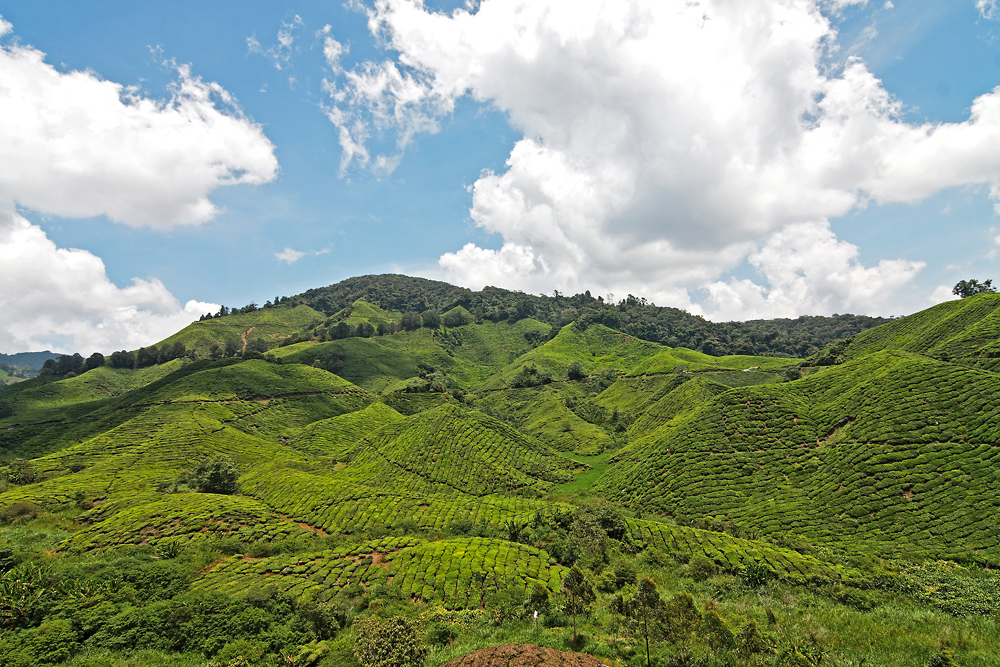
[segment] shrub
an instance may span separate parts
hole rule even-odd
[[[435,329],[441,326],[441,319],[439,314],[432,310],[427,310],[420,314],[421,320],[424,327]]]
[[[512,386],[516,388],[529,388],[551,383],[552,379],[549,374],[539,370],[534,364],[529,364],[521,368],[512,381]]]
[[[27,460],[18,458],[13,460],[9,465],[5,475],[8,482],[15,484],[29,484],[38,480],[38,475],[33,465]]]
[[[758,588],[766,583],[771,573],[766,566],[761,563],[750,561],[740,571],[740,575],[745,585],[751,588]]]
[[[226,456],[220,454],[207,461],[202,462],[195,470],[194,475],[193,485],[199,492],[231,495],[239,492],[238,480],[239,474],[232,460]]]
[[[42,510],[39,506],[29,502],[21,501],[12,504],[0,510],[0,520],[15,524],[23,523],[34,519]]]
[[[457,638],[457,633],[452,625],[439,621],[430,624],[426,632],[426,638],[429,643],[434,646],[446,646]]]
[[[699,556],[692,557],[688,565],[688,574],[696,581],[704,581],[718,572],[715,563],[704,556]]]
[[[572,381],[583,380],[586,376],[581,362],[575,361],[568,367],[567,374],[568,379]]]
[[[354,624],[355,638],[354,656],[363,667],[416,667],[423,664],[428,652],[427,648],[420,643],[416,623],[404,617],[394,616],[384,620],[372,617],[357,620]]]

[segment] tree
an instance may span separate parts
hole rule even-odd
[[[355,643],[354,656],[363,667],[418,667],[424,663],[428,650],[420,641],[416,623],[402,616],[394,616],[384,620],[374,617],[359,619],[354,622]]]
[[[577,630],[577,614],[585,610],[587,606],[596,599],[591,585],[580,568],[574,565],[566,574],[562,582],[562,590],[567,595],[570,609],[573,619],[573,643],[577,642],[578,637]]]
[[[136,361],[134,352],[122,350],[117,352],[113,352],[111,356],[111,364],[113,368],[134,368]]]
[[[156,346],[140,347],[136,354],[136,366],[141,368],[151,366],[157,364],[159,360],[159,352]]]
[[[439,314],[432,310],[425,310],[421,315],[422,324],[425,327],[433,329],[440,327],[441,323],[441,319]]]
[[[586,375],[582,365],[579,361],[575,361],[568,367],[567,374],[568,379],[572,381],[576,381],[584,379]]]
[[[702,619],[694,603],[693,598],[690,593],[683,591],[674,596],[666,605],[665,614],[665,628],[667,637],[670,641],[682,644],[686,643],[687,639],[695,632]]]
[[[225,357],[233,357],[240,351],[241,347],[241,341],[235,338],[228,338],[225,342]]]
[[[60,355],[55,362],[55,366],[54,373],[58,375],[65,375],[70,373],[79,374],[83,369],[85,361],[80,354],[76,353],[72,355]]]
[[[88,371],[103,366],[105,362],[105,358],[103,354],[95,352],[87,359],[84,366],[86,371]]]
[[[666,608],[657,590],[654,582],[648,578],[643,578],[630,601],[631,620],[634,626],[641,634],[645,642],[646,658],[647,667],[650,667],[650,640],[656,633],[665,612]]]
[[[970,296],[986,293],[996,293],[996,289],[992,287],[992,280],[988,279],[982,283],[975,279],[971,279],[967,281],[963,280],[957,283],[953,289],[952,293],[964,299]]]
[[[401,321],[401,325],[404,330],[411,331],[418,329],[422,326],[422,319],[420,314],[411,310],[403,315]]]
[[[194,485],[200,492],[230,495],[239,492],[238,480],[239,474],[232,460],[221,454],[198,465],[194,473]]]
[[[468,323],[470,319],[466,312],[459,308],[455,308],[445,313],[442,319],[444,325],[448,327],[457,327],[462,326]]]

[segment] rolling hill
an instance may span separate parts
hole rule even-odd
[[[718,356],[633,335],[577,309],[578,320],[561,322],[569,297],[531,297],[489,288],[478,293],[415,279],[365,277],[282,301],[280,305],[198,321],[156,346],[184,345],[185,356],[136,368],[105,365],[72,377],[48,375],[1,388],[0,444],[6,481],[0,484],[0,651],[25,664],[132,664],[119,638],[141,630],[156,660],[271,665],[294,653],[310,664],[352,664],[353,618],[403,614],[425,629],[433,665],[486,645],[529,638],[632,665],[637,659],[629,610],[640,577],[648,577],[674,608],[693,594],[699,621],[684,639],[655,641],[664,662],[687,652],[701,661],[736,661],[757,631],[761,656],[823,655],[835,664],[915,665],[947,649],[971,664],[997,664],[1000,568],[1000,378],[993,366],[999,296],[983,295],[948,303],[850,335],[809,357]],[[572,600],[563,589],[579,570],[595,596],[582,621],[601,641],[565,646]],[[196,642],[174,621],[185,613],[217,632]],[[619,311],[633,318],[653,306],[638,302]],[[46,653],[47,637],[62,637],[63,653]],[[525,621],[541,608],[543,628]],[[205,482],[210,473],[229,481],[217,487]]]

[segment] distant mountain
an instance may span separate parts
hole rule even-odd
[[[48,351],[40,352],[24,352],[12,354],[0,353],[0,366],[5,365],[10,369],[21,369],[31,374],[35,374],[39,371],[46,360],[58,358],[59,354]]]

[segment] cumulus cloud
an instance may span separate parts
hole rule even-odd
[[[196,225],[212,219],[219,211],[208,195],[219,186],[238,184],[261,184],[275,179],[278,167],[273,146],[259,127],[240,112],[229,94],[217,83],[207,83],[192,74],[188,65],[179,66],[170,99],[162,102],[141,96],[138,91],[103,79],[91,71],[60,72],[45,62],[43,53],[29,46],[0,46],[0,188],[0,205],[9,207],[14,204],[65,217],[89,217],[103,214],[120,223],[164,229],[177,225]]]
[[[117,222],[160,229],[205,223],[219,212],[208,196],[219,186],[238,184],[261,184],[274,179],[278,171],[273,146],[257,125],[243,115],[223,87],[194,76],[188,66],[176,66],[178,76],[166,101],[156,101],[89,71],[60,72],[44,61],[46,55],[30,46],[0,45],[0,217],[0,313],[0,348],[9,351],[46,348],[62,351],[108,350],[149,345],[219,306],[190,300],[183,307],[157,278],[138,279],[121,289],[108,279],[101,259],[84,250],[56,248],[41,229],[16,213],[16,206],[70,218],[104,215]],[[11,32],[13,26],[0,18],[0,36]]]
[[[953,288],[945,285],[938,285],[928,296],[927,301],[930,305],[934,305],[952,300],[958,300],[960,297],[952,293]]]
[[[749,263],[756,268],[769,284],[767,289],[748,280],[709,283],[706,287],[710,294],[706,307],[715,319],[748,319],[778,317],[797,317],[802,311],[816,313],[851,312],[889,312],[896,298],[896,291],[908,284],[926,263],[901,260],[882,260],[876,267],[866,268],[858,262],[859,249],[855,245],[836,239],[827,221],[796,223],[771,236],[762,248],[749,256]]]
[[[682,305],[685,290],[716,284],[707,312],[714,317],[730,317],[737,297],[755,314],[886,308],[890,302],[874,295],[897,289],[919,271],[919,263],[893,260],[866,269],[832,233],[826,221],[868,204],[917,201],[950,186],[987,184],[1000,207],[1000,88],[976,98],[966,122],[911,124],[902,119],[900,104],[857,57],[831,67],[827,59],[836,51],[836,31],[828,16],[858,2],[843,0],[705,0],[483,1],[476,11],[433,12],[417,0],[377,0],[368,11],[369,28],[397,57],[378,63],[365,63],[328,82],[329,118],[338,126],[343,147],[342,172],[353,165],[389,171],[418,132],[432,132],[465,94],[503,112],[524,137],[515,144],[503,173],[485,172],[472,187],[472,220],[504,241],[499,251],[468,246],[440,258],[442,276],[470,285],[509,277],[505,284],[533,291],[595,289],[640,290],[657,300]],[[717,277],[753,254],[764,280],[784,278],[764,256],[793,250],[792,238],[804,243],[804,229],[838,256],[838,280],[824,282],[816,271],[802,274],[808,289],[794,283],[747,285],[724,294]],[[379,154],[370,149],[373,136],[394,130],[396,151]],[[869,290],[863,280],[876,280],[879,289]]]
[[[182,328],[203,314],[218,311],[218,304],[189,301],[182,306],[159,280],[135,278],[128,287],[119,288],[108,279],[102,259],[84,250],[59,248],[47,238],[43,230],[16,213],[0,210],[0,283],[5,286],[0,292],[0,349],[9,351],[49,349],[62,352],[87,352],[100,351],[106,354],[116,349],[134,349],[162,339]]]

